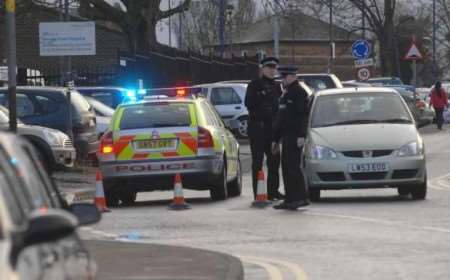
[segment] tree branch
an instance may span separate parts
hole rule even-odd
[[[181,13],[188,10],[190,6],[191,2],[191,0],[184,0],[184,2],[178,6],[172,9],[165,11],[161,11],[158,16],[157,19],[159,20],[164,19],[170,17],[175,14]]]
[[[107,18],[111,21],[118,22],[120,22],[126,14],[126,13],[114,7],[107,3],[103,0],[80,0],[80,4],[84,4],[88,6],[93,5],[97,11],[101,13]]]

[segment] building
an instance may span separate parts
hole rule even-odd
[[[281,63],[286,64],[295,64],[299,66],[299,71],[303,73],[322,73],[328,71],[330,56],[329,23],[295,11],[295,14],[285,15],[279,18],[280,33],[279,36],[279,51]],[[245,55],[249,56],[258,55],[262,56],[274,54],[273,25],[274,16],[268,16],[257,21],[246,29],[233,31],[232,41],[227,40],[226,49],[227,56],[231,53],[235,56],[241,56]],[[337,26],[333,26],[333,36],[335,44],[335,49],[336,59],[332,61],[331,71],[339,76],[343,80],[354,78],[354,61],[351,55],[351,46],[354,40],[359,39],[359,37],[344,29]],[[217,54],[221,47],[215,44],[210,51]]]

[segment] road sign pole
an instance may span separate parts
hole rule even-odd
[[[416,60],[413,60],[413,83],[414,87],[417,87],[417,65]]]
[[[16,133],[17,127],[16,104],[17,71],[16,50],[16,26],[15,17],[16,5],[15,0],[5,0],[6,16],[7,35],[8,53],[7,57],[8,63],[8,81],[9,121],[9,130]]]

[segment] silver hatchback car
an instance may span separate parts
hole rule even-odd
[[[384,88],[350,88],[329,90],[318,92],[312,106],[308,133],[304,148],[304,158],[303,165],[312,201],[320,199],[321,190],[376,188],[390,187],[397,188],[400,195],[412,195],[413,199],[425,199],[427,190],[427,180],[425,160],[424,143],[417,129],[413,116],[402,98],[395,90]]]

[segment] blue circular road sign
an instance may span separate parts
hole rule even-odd
[[[356,40],[352,45],[352,54],[355,59],[365,59],[369,57],[371,53],[371,50],[369,42],[365,40]]]

